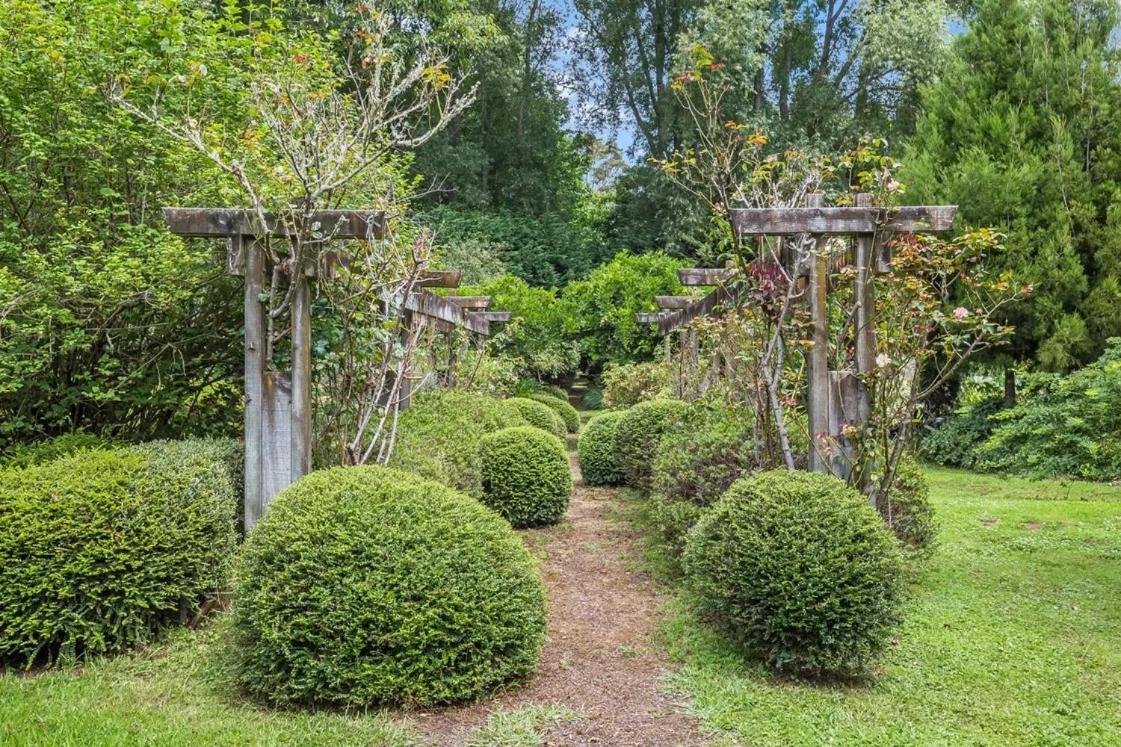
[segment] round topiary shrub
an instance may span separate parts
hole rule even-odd
[[[580,419],[578,411],[566,400],[559,399],[546,394],[529,395],[529,398],[542,403],[548,406],[552,409],[561,417],[565,424],[568,433],[577,433],[580,427]]]
[[[458,390],[436,389],[415,395],[408,410],[400,415],[390,465],[463,491],[476,498],[482,498],[480,440],[484,435],[504,428],[525,425],[525,420],[516,406],[509,400],[502,400],[486,395]]]
[[[57,436],[46,440],[33,443],[21,444],[11,447],[0,456],[0,466],[21,467],[47,462],[82,451],[99,448],[112,448],[114,444],[109,440],[93,434],[79,431]]]
[[[607,412],[592,418],[586,425],[581,433],[578,444],[579,462],[584,483],[590,486],[606,486],[622,484],[624,476],[617,461],[617,439],[618,427],[624,415],[624,412]]]
[[[684,555],[684,567],[703,607],[723,623],[734,636],[776,670],[807,675],[858,675],[886,646],[891,628],[897,622],[902,590],[902,557],[897,543],[864,497],[834,477],[814,473],[771,471],[738,480],[690,532]]]
[[[878,496],[877,507],[883,519],[905,546],[915,550],[925,550],[932,547],[937,533],[937,525],[929,498],[929,488],[918,465],[913,459],[905,458],[898,464],[894,480],[888,496]]]
[[[230,469],[239,446],[231,441],[157,442],[118,450],[93,449],[28,467],[0,470],[0,661],[21,666],[120,651],[149,639],[157,630],[195,612],[207,593],[223,588],[236,546],[240,475]]]
[[[522,397],[516,397],[508,400],[511,405],[515,406],[528,424],[546,431],[563,440],[568,432],[566,426],[559,414],[547,405],[537,401]]]
[[[245,544],[236,577],[233,629],[239,683],[252,695],[270,702],[355,705],[390,704],[423,705],[474,698],[535,670],[545,634],[546,616],[544,590],[528,552],[506,522],[474,500],[447,487],[397,470],[367,466],[316,471],[283,490]]]
[[[644,490],[649,490],[654,455],[661,440],[666,433],[682,427],[690,406],[681,401],[667,399],[642,402],[627,410],[618,426],[617,437],[618,454],[617,459],[627,485]]]
[[[572,489],[572,481],[566,451],[561,441],[551,434],[530,425],[502,430],[484,437],[481,444],[483,487],[483,503],[497,512],[517,528],[536,526],[552,523],[559,519],[567,509]]]

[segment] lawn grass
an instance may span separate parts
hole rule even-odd
[[[416,743],[408,728],[379,713],[349,715],[330,711],[275,710],[255,706],[239,698],[227,668],[221,665],[223,619],[196,631],[181,629],[172,632],[167,640],[136,653],[93,661],[78,669],[63,669],[31,675],[0,674],[0,745],[359,745],[396,746]]]
[[[927,471],[941,528],[936,549],[916,571],[902,626],[880,672],[866,682],[843,686],[812,685],[773,678],[697,621],[683,596],[675,602],[666,629],[667,644],[682,667],[671,683],[693,697],[693,709],[725,742],[755,745],[822,744],[901,745],[1119,745],[1121,735],[1121,488],[1087,484],[1016,480],[945,470]]]

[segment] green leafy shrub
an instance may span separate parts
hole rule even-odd
[[[625,412],[607,412],[593,417],[585,426],[578,441],[578,456],[583,480],[589,486],[608,486],[622,484],[624,476],[617,460],[617,437],[619,425]]]
[[[19,665],[115,652],[147,640],[162,627],[194,611],[207,593],[223,587],[236,543],[240,475],[233,472],[240,446],[228,441],[157,442],[118,450],[87,450],[50,462],[0,471],[0,660]]]
[[[10,447],[0,458],[0,464],[9,467],[29,466],[51,461],[81,451],[112,446],[110,441],[94,434],[80,431],[57,436],[47,440]]]
[[[629,408],[641,402],[663,397],[670,391],[670,371],[663,363],[648,362],[635,364],[610,364],[605,367],[601,378],[603,386],[603,405],[610,408]]]
[[[566,400],[558,399],[552,396],[544,394],[530,395],[529,398],[546,405],[553,409],[563,420],[568,433],[577,433],[580,427],[580,419],[578,411]]]
[[[545,594],[529,554],[505,520],[457,491],[397,470],[367,466],[315,471],[282,491],[244,546],[236,577],[233,625],[238,678],[249,694],[271,702],[318,703],[353,705],[442,703],[477,697],[535,670],[546,630]]]
[[[547,385],[542,388],[543,393],[556,398],[562,401],[568,401],[568,392],[559,386],[553,385]]]
[[[835,478],[821,474],[775,470],[740,479],[689,533],[683,563],[701,605],[754,653],[775,670],[810,675],[832,674],[851,675],[863,671],[886,646],[891,628],[898,620],[902,589],[902,557],[898,545],[864,497]]]
[[[555,522],[566,512],[572,490],[572,480],[564,444],[555,436],[534,426],[521,426],[502,430],[484,437],[481,444],[482,462],[483,503],[497,512],[518,528],[543,525]]]
[[[517,407],[508,400],[501,400],[481,394],[457,390],[441,389],[421,393],[413,397],[410,408],[400,416],[395,443],[390,464],[465,492],[476,498],[482,498],[481,458],[478,444],[484,435],[504,428],[522,425],[526,423]]]
[[[682,428],[690,406],[678,400],[666,399],[639,403],[627,411],[619,424],[617,433],[618,463],[623,473],[626,484],[639,489],[649,490],[653,457],[663,436],[673,430]]]
[[[917,463],[912,459],[905,458],[899,462],[888,496],[878,496],[877,508],[884,520],[899,540],[909,547],[916,549],[927,549],[933,544],[937,531],[933,508],[929,500],[929,488]]]
[[[996,425],[993,417],[1006,408],[1003,396],[986,398],[977,403],[959,408],[935,428],[924,434],[921,439],[921,450],[924,458],[940,465],[970,469],[977,468],[977,449],[988,439]]]
[[[515,397],[508,401],[517,408],[526,422],[530,425],[546,431],[563,440],[567,433],[566,425],[558,413],[544,403],[524,397]]]
[[[679,556],[683,549],[686,534],[705,509],[715,503],[737,479],[761,468],[754,446],[753,414],[741,408],[731,408],[715,403],[693,405],[684,418],[682,427],[668,431],[660,441],[654,455],[651,480],[651,491],[654,498],[651,510],[651,517],[673,556]]]
[[[584,410],[592,411],[600,409],[604,407],[604,399],[603,390],[600,386],[594,385],[589,385],[585,391],[582,398],[581,404]]]
[[[1093,363],[1066,376],[1038,374],[1030,378],[1016,405],[993,416],[994,427],[989,437],[976,449],[977,465],[982,469],[1040,478],[1065,477],[1102,481],[1121,480],[1121,338],[1112,338],[1104,354]]]

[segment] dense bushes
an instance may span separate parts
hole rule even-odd
[[[651,475],[651,464],[659,442],[666,433],[682,426],[689,407],[686,403],[676,400],[655,400],[640,403],[628,410],[618,426],[617,439],[617,459],[627,485],[642,489],[648,489]]]
[[[773,669],[803,674],[855,674],[863,670],[884,648],[891,628],[897,620],[901,591],[902,563],[899,548],[865,498],[834,478],[814,473],[771,471],[740,479],[690,532],[683,561],[701,604]]]
[[[634,364],[607,364],[602,375],[603,394],[602,399],[603,405],[610,408],[627,408],[644,401],[654,399],[668,392],[670,387],[670,371],[664,364],[651,362]]]
[[[547,623],[544,593],[529,554],[504,520],[459,492],[396,470],[374,467],[352,467],[315,472],[284,490],[245,544],[237,579],[233,625],[239,680],[248,692],[267,701],[349,704],[430,704],[473,698],[535,670]]]
[[[954,415],[939,429],[924,440],[924,452],[927,457],[944,464],[1043,478],[1066,477],[1105,481],[1121,479],[1121,339],[1114,338],[1101,358],[1090,365],[1064,377],[1051,374],[1035,374],[1026,378],[1016,405],[1007,409],[992,401],[968,408]]]
[[[887,496],[878,496],[877,508],[883,519],[899,540],[909,547],[917,549],[927,548],[933,543],[937,530],[933,509],[929,501],[929,488],[917,464],[913,459],[905,458],[898,464],[890,492]]]
[[[530,395],[530,398],[548,406],[554,410],[563,420],[568,433],[576,433],[580,427],[580,419],[578,411],[567,400],[559,399],[547,394],[538,394],[534,395]]]
[[[572,489],[572,481],[566,452],[562,442],[551,434],[530,425],[502,430],[484,437],[481,444],[482,459],[483,503],[501,515],[517,528],[536,526],[553,523],[563,515],[567,508]]]
[[[508,401],[517,408],[526,422],[530,425],[549,432],[563,440],[566,436],[567,430],[565,423],[558,413],[544,403],[524,397],[515,397]]]
[[[578,447],[579,462],[583,480],[588,486],[608,486],[622,484],[624,477],[617,459],[617,435],[619,425],[625,412],[607,412],[592,418],[585,426],[579,438]]]
[[[674,556],[683,549],[685,535],[701,514],[702,510],[714,504],[737,479],[761,467],[754,448],[753,419],[751,412],[725,406],[696,404],[692,407],[684,418],[682,427],[670,431],[663,436],[654,454],[651,481],[651,515]]]
[[[46,463],[0,471],[0,659],[20,665],[120,650],[149,638],[160,627],[195,609],[205,594],[223,586],[236,541],[240,473],[236,474],[240,450],[236,443],[223,441],[156,442],[120,450],[90,449]]]
[[[481,394],[455,390],[441,389],[422,393],[413,397],[410,409],[401,414],[391,461],[391,465],[461,490],[476,498],[482,497],[480,441],[484,435],[501,429],[526,424],[516,405]]]

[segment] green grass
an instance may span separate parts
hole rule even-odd
[[[1089,484],[1014,480],[946,470],[929,470],[929,481],[941,528],[937,547],[916,572],[903,624],[880,672],[866,682],[845,686],[814,685],[776,679],[746,659],[695,619],[682,598],[676,601],[665,632],[669,647],[683,666],[671,683],[694,697],[694,711],[726,741],[754,745],[821,744],[901,745],[1121,745],[1121,488]]]
[[[416,743],[409,730],[381,713],[359,714],[266,709],[244,702],[235,691],[228,668],[222,666],[221,630],[224,620],[198,631],[176,630],[166,641],[134,654],[96,660],[78,669],[56,670],[34,675],[0,674],[0,745],[359,745],[396,746]]]
[[[531,706],[517,710],[491,714],[486,723],[477,730],[467,747],[538,747],[544,744],[543,734],[549,726],[577,719],[576,714],[569,709],[550,706]]]

